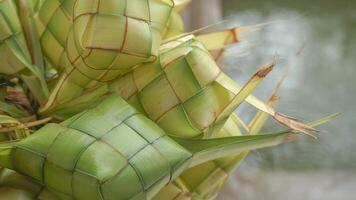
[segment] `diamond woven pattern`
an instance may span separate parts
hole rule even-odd
[[[154,198],[154,200],[169,199],[214,199],[226,181],[229,175],[241,161],[244,157],[246,153],[240,153],[242,154],[222,158],[206,162],[197,166],[187,169],[171,183],[160,191]],[[211,135],[212,138],[235,136],[241,135],[240,130],[237,124],[236,114],[231,114],[229,118],[223,120],[214,126],[222,126],[222,128],[216,129],[219,131],[213,131]]]
[[[33,135],[17,144],[13,154],[13,161],[17,171],[31,177],[51,191],[66,199],[71,197],[78,199],[151,199],[159,190],[184,169],[185,165],[191,156],[189,152],[169,138],[160,128],[135,110],[119,97],[113,95],[96,107],[74,117],[60,124],[48,124]]]
[[[202,43],[193,39],[183,43],[176,47],[169,50],[162,50],[159,58],[154,64],[147,64],[137,68],[132,72],[117,80],[113,85],[113,89],[130,103],[143,113],[146,113],[149,118],[159,124],[167,133],[181,137],[193,137],[198,136],[207,131],[212,127],[214,123],[227,118],[237,105],[233,104],[233,99],[240,89],[228,76],[221,71]]]
[[[41,5],[35,15],[36,26],[40,36],[41,45],[45,56],[48,62],[55,68],[61,72],[65,80],[60,81],[57,86],[58,94],[56,97],[57,101],[61,103],[69,100],[86,88],[93,88],[97,86],[101,83],[110,81],[131,70],[140,63],[152,61],[156,59],[161,41],[161,35],[166,26],[173,8],[173,1],[151,0],[45,0]]]

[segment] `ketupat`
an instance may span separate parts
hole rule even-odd
[[[166,186],[155,196],[154,200],[158,200],[163,199],[167,200],[180,199],[210,199],[215,196],[218,190],[223,184],[226,180],[229,174],[229,171],[235,167],[241,158],[244,153],[240,153],[242,154],[222,158],[215,160],[209,161],[194,167],[186,170],[170,184]],[[241,135],[240,129],[237,124],[239,123],[236,114],[232,114],[228,119],[221,122],[223,127],[218,129],[217,133],[214,133],[210,136],[213,138],[235,136]],[[220,126],[218,123],[216,126]]]
[[[227,180],[230,174],[248,154],[248,152],[244,152],[238,155],[228,157],[210,161],[184,171],[180,176],[167,186],[162,189],[155,197],[156,200],[163,199],[184,199],[188,200],[193,199],[214,199]],[[268,118],[268,114],[260,110],[251,121],[248,126],[241,122],[241,120],[236,114],[232,114],[229,118],[216,125],[217,127],[216,131],[209,137],[213,138],[236,136],[241,135],[240,126],[243,131],[250,135],[259,133],[266,122]],[[266,103],[268,105],[274,107],[278,99],[276,94],[281,82],[280,82]],[[222,126],[222,128],[218,127]]]
[[[193,139],[171,138],[161,129],[157,125],[141,114],[119,97],[114,95],[108,98],[94,108],[79,114],[60,124],[48,124],[31,136],[19,142],[5,143],[0,145],[0,165],[17,171],[29,177],[35,182],[44,185],[46,189],[61,199],[151,199],[164,186],[176,177],[181,174],[184,169],[196,166],[206,161],[249,150],[266,147],[288,142],[291,135],[289,131],[279,133],[256,136],[247,136],[212,139]]]
[[[178,14],[187,4],[188,0],[175,1],[165,0],[130,1],[120,0],[35,0],[31,1],[21,0],[2,0],[0,4],[0,14],[11,12],[16,17],[10,20],[6,18],[7,25],[20,22],[22,26],[19,30],[19,37],[24,38],[29,56],[23,56],[19,48],[9,47],[16,57],[9,57],[9,62],[20,63],[24,66],[14,74],[5,76],[5,81],[0,83],[0,114],[7,114],[18,119],[14,126],[5,123],[5,127],[0,127],[0,132],[5,132],[7,137],[0,140],[13,139],[20,140],[38,128],[39,124],[45,124],[54,117],[58,120],[70,117],[88,107],[92,107],[99,103],[109,95],[107,87],[103,82],[109,82],[116,77],[124,74],[136,67],[141,68],[137,64],[153,61],[157,56],[161,59],[160,55],[148,51],[144,60],[140,54],[142,47],[134,44],[148,44],[151,39],[151,48],[158,50],[161,35],[165,40],[160,52],[167,53],[182,50],[181,46],[192,47],[191,54],[198,52],[192,60],[198,64],[206,65],[213,71],[201,70],[196,73],[195,77],[214,75],[214,71],[217,67],[214,60],[221,58],[222,47],[231,43],[239,42],[239,29],[233,29],[226,31],[198,36],[197,40],[184,34],[174,38],[169,37],[179,35],[182,30],[181,18]],[[227,77],[222,80],[229,80],[230,84],[224,84],[229,86],[223,96],[233,100],[231,108],[224,111],[224,106],[217,112],[222,112],[220,119],[212,120],[210,109],[201,109],[201,115],[195,117],[207,124],[208,128],[198,128],[196,133],[187,132],[176,124],[171,124],[169,135],[192,137],[198,136],[208,138],[214,136],[221,128],[234,108],[244,100],[263,111],[264,116],[271,115],[280,122],[294,129],[308,133],[313,129],[276,112],[270,107],[249,94],[273,66],[269,66],[259,72],[242,88]],[[108,48],[96,50],[86,56],[85,52],[92,52],[80,45],[96,41],[104,45],[117,45],[114,41],[120,37],[117,31],[126,33],[127,27],[116,29],[121,23],[111,23],[117,18],[126,18],[126,26],[130,20],[146,23],[153,35],[143,38],[144,32],[135,32],[136,36],[121,43],[124,48],[126,43],[135,46],[133,58],[129,57],[130,62],[120,60],[127,49],[118,52]],[[244,141],[247,137],[219,140],[205,140],[173,138],[186,147],[187,151],[201,156],[192,160],[193,165],[223,156],[232,152],[227,151],[220,155],[214,154],[216,145],[228,145],[237,141]],[[218,184],[202,184],[194,193],[194,198],[206,198],[214,196],[223,182],[221,176],[213,178]],[[21,181],[13,187],[5,184],[12,183],[7,178],[0,186],[7,198],[17,198],[10,195],[17,195],[23,197],[31,194],[24,188],[17,188]],[[32,112],[21,108],[25,105],[16,103],[20,99],[8,100],[8,88],[13,89],[15,84],[24,98],[26,105]],[[201,97],[201,102],[206,103],[206,108],[214,108],[221,103],[226,105],[226,100],[219,101],[219,93]],[[12,143],[1,145],[0,154],[0,162],[12,167],[9,155],[12,150]],[[269,136],[253,137],[267,146],[284,141],[278,139],[279,134],[287,134],[285,132]],[[117,57],[121,64],[129,68],[113,70],[111,66],[105,65],[109,57]],[[39,199],[55,199],[56,193],[51,192],[46,189],[39,194],[35,192]],[[109,10],[115,10],[112,16],[114,20],[109,19],[100,21],[100,18],[110,18],[101,7],[106,4]],[[199,153],[203,148],[196,148],[201,145],[211,148],[212,155]],[[148,12],[152,18],[148,21],[135,15],[142,16],[139,10]],[[90,57],[95,66],[80,68]],[[217,57],[212,58],[208,51],[218,49]],[[49,132],[54,131],[62,125],[46,125],[51,127]],[[149,192],[149,199],[162,188],[158,186],[154,192]],[[243,148],[244,150],[253,149],[259,147],[251,144]],[[182,184],[180,190],[192,192],[192,188],[187,188]],[[167,103],[171,102],[171,98],[161,97],[161,101]],[[68,32],[78,33],[78,28],[85,32],[81,35],[73,35]],[[75,17],[75,11],[83,11],[82,15]],[[40,137],[39,131],[33,134],[32,138]],[[264,140],[270,137],[274,138],[270,144]],[[177,57],[173,54],[167,56],[167,60]],[[135,16],[127,16],[126,11],[132,12]],[[50,117],[36,121],[38,117],[48,116]],[[208,101],[210,96],[216,98],[216,101]],[[52,90],[48,100],[48,86]],[[107,75],[111,74],[107,80],[100,80]],[[69,59],[74,57],[75,62],[70,64]],[[73,51],[69,52],[70,45],[74,46]],[[55,185],[60,187],[62,182],[58,181]],[[94,38],[92,33],[98,33],[99,36]],[[76,71],[75,76],[67,71]],[[38,102],[42,106],[38,112]],[[190,168],[183,173],[189,174]],[[17,144],[26,143],[26,139]],[[4,44],[9,44],[6,37]],[[15,78],[22,78],[19,83]],[[78,81],[84,84],[75,85]],[[145,64],[146,67],[155,64]],[[149,107],[155,104],[145,104]],[[63,125],[68,126],[68,120]],[[120,9],[126,13],[125,17]],[[203,60],[210,60],[206,64]],[[0,71],[4,68],[0,64]],[[98,120],[102,117],[94,116]],[[101,153],[95,149],[94,153]],[[220,79],[214,82],[221,83]],[[113,37],[100,37],[104,35]],[[261,126],[260,121],[256,127]],[[146,76],[143,72],[142,79]],[[215,43],[211,43],[212,37]],[[161,128],[167,129],[167,125]],[[21,163],[20,167],[26,166]],[[103,23],[96,23],[98,20]],[[102,121],[103,126],[107,125]],[[62,193],[61,198],[65,198]],[[148,156],[143,159],[151,158]],[[32,97],[36,98],[35,102]]]
[[[223,186],[233,169],[237,167],[240,162],[247,156],[249,151],[245,151],[236,156],[231,156],[207,162],[186,170],[173,182],[165,187],[155,196],[154,200],[165,199],[183,200],[204,199],[214,199],[218,195],[219,191]],[[270,115],[260,110],[251,121],[248,128],[249,132],[248,134],[253,135],[258,133]],[[329,121],[338,116],[337,113],[312,122],[308,124],[313,127],[321,125]],[[230,127],[230,131],[234,131],[229,133],[224,130],[222,135],[217,135],[218,138],[225,134],[236,135],[236,127]],[[277,99],[273,94],[267,103],[271,105],[275,104]]]
[[[172,117],[162,123],[156,119],[158,125],[171,134],[183,137],[194,137],[201,136],[203,132],[206,137],[213,136],[213,131],[220,121],[214,120],[210,121],[209,129],[201,129],[197,128],[195,133],[186,135],[181,135],[187,133],[185,127],[195,125],[194,121],[190,122],[191,118],[189,110],[184,106],[185,102],[181,101],[175,104],[174,103],[165,111],[160,111],[154,105],[156,102],[159,107],[168,103],[173,99],[169,97],[176,95],[180,101],[180,91],[186,92],[186,90],[177,90],[178,87],[186,89],[189,82],[193,82],[203,75],[211,75],[213,81],[216,76],[212,73],[208,74],[215,68],[217,72],[215,75],[219,74],[220,72],[215,63],[202,45],[193,38],[188,38],[187,40],[181,39],[172,42],[179,44],[173,48],[167,48],[167,51],[163,50],[157,62],[152,64],[147,64],[137,68],[132,72],[121,78],[112,85],[113,90],[117,92],[149,117],[154,120],[154,115],[157,110],[164,114],[168,114],[177,107],[181,107],[185,115],[186,123],[177,124],[178,117]],[[236,163],[243,159],[247,153],[238,156],[215,162],[206,163],[191,169],[187,170],[171,184],[164,188],[155,199],[164,199],[175,198],[180,195],[187,199],[192,198],[213,198],[226,179],[228,173],[234,167]],[[196,112],[201,116],[207,116],[212,113],[211,109],[217,104],[220,105],[226,102],[230,102],[235,96],[239,96],[240,88],[234,88],[235,83],[230,81],[231,86],[224,88],[227,93],[218,93],[204,96],[197,102],[203,102],[207,105]],[[151,93],[151,103],[146,103],[141,101],[145,96],[144,94],[146,87],[152,87],[148,93]],[[199,49],[207,55],[194,58],[191,54],[194,54],[195,48]],[[202,94],[210,85],[200,85],[201,89],[196,89],[195,94]],[[253,132],[258,132],[261,127],[262,122],[252,125]],[[160,85],[153,86],[157,79],[161,79],[160,76],[168,82]],[[188,74],[193,74],[193,79],[186,79]],[[240,101],[236,101],[235,108],[245,98],[241,98]],[[264,111],[258,116],[269,116]],[[164,86],[167,86],[164,92],[159,90]],[[192,73],[178,73],[183,70],[187,71]],[[187,97],[189,100],[194,98],[194,91],[192,96]],[[226,97],[230,100],[219,99],[220,98]],[[214,47],[219,46],[223,44],[216,44]],[[209,100],[216,99],[215,103]],[[230,80],[226,75],[225,80]],[[202,117],[196,117],[196,119],[202,119]],[[222,117],[221,121],[227,120]],[[190,65],[189,61],[195,63]],[[232,108],[228,113],[233,112]],[[168,68],[170,67],[175,69],[171,70]],[[231,92],[231,88],[236,89]],[[189,109],[197,108],[193,106]],[[200,64],[202,67],[198,70]],[[272,106],[267,103],[266,106]],[[239,131],[235,130],[235,134]],[[226,171],[223,170],[226,166]],[[183,60],[183,62],[176,61]],[[187,68],[191,70],[184,70]]]
[[[35,14],[36,23],[43,51],[49,63],[55,68],[62,73],[46,105],[41,109],[44,111],[51,108],[57,104],[61,104],[67,102],[80,95],[83,90],[97,87],[104,82],[108,82],[120,75],[129,71],[138,64],[154,60],[157,56],[157,52],[161,39],[161,33],[165,28],[173,8],[174,2],[170,0],[149,0],[145,1],[139,0],[107,0],[103,1],[95,0],[68,0],[62,1],[57,0],[53,1],[43,1]]]
[[[169,134],[181,137],[195,137],[208,135],[215,123],[226,118],[245,100],[260,109],[270,114],[278,121],[292,128],[305,133],[315,130],[283,115],[277,114],[274,109],[266,105],[262,102],[258,102],[250,95],[263,79],[272,69],[275,64],[271,63],[254,74],[244,87],[241,87],[223,72],[217,65],[204,45],[191,36],[187,36],[167,43],[161,47],[160,55],[157,61],[140,66],[111,84],[111,90],[117,93],[135,107],[141,112],[146,114],[150,119],[154,121]]]
[[[227,117],[238,105],[241,101],[233,101],[239,90],[232,85],[233,81],[222,72],[203,45],[203,44],[188,36],[186,40],[176,46],[162,49],[159,58],[155,62],[138,67],[132,72],[121,78],[112,84],[111,88],[142,112],[147,114],[148,117],[154,121],[162,128],[169,133],[181,137],[192,137],[201,136],[203,132],[208,132],[210,127],[216,122]]]

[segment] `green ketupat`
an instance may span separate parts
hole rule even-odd
[[[240,87],[219,68],[210,54],[203,44],[190,35],[183,38],[172,41],[162,46],[160,54],[157,61],[140,66],[111,84],[111,90],[117,93],[121,96],[141,112],[146,114],[149,118],[155,122],[169,134],[181,137],[196,137],[210,134],[212,126],[217,122],[226,118],[245,100],[249,103],[271,115],[278,121],[289,127],[305,133],[316,130],[276,112],[275,113],[274,109],[250,95],[263,79],[272,69],[274,64],[268,65],[254,74],[244,87]]]
[[[207,161],[254,149],[277,145],[288,141],[291,135],[289,131],[266,135],[233,137],[214,139],[193,139],[171,138],[153,122],[138,112],[118,96],[111,96],[94,108],[79,114],[60,124],[48,124],[29,137],[19,142],[5,143],[0,145],[0,165],[14,170],[45,186],[46,190],[62,199],[150,199],[170,181],[181,174],[184,169],[196,166]]]
[[[118,80],[112,84],[111,88],[139,110],[144,113],[170,134],[182,137],[192,137],[201,136],[202,133],[208,132],[210,127],[216,122],[227,117],[234,109],[241,102],[233,101],[240,88],[231,88],[233,81],[222,72],[203,45],[191,37],[187,37],[181,40],[177,40],[167,44],[167,48],[163,47],[159,57],[156,62],[143,65]],[[269,66],[266,71],[272,69]]]
[[[210,161],[186,170],[176,179],[170,184],[162,189],[155,197],[156,200],[163,199],[179,199],[183,200],[184,199],[188,200],[193,199],[213,199],[217,196],[220,189],[221,189],[231,173],[248,154],[248,152],[244,152],[238,155],[228,157]],[[250,135],[259,133],[268,118],[268,114],[260,110],[251,121],[247,127],[235,113],[225,120],[214,126],[215,130],[210,136],[212,138],[216,138],[233,136],[237,136],[241,135],[240,126],[243,131]],[[276,93],[280,83],[266,103],[268,105],[273,107],[276,103],[278,99]]]
[[[242,158],[241,154],[218,159],[207,162],[186,170],[178,177],[171,183],[165,187],[156,195],[154,199],[157,200],[163,199],[167,200],[180,199],[210,199],[215,196],[215,195],[220,188],[227,179],[230,171],[234,168],[241,159]],[[234,136],[240,136],[241,134],[238,124],[240,120],[238,118],[236,114],[232,114],[230,117],[216,125],[218,131],[214,132],[211,136],[213,138],[225,137]],[[222,125],[222,128],[218,127]]]
[[[161,40],[161,33],[166,29],[167,23],[173,8],[174,2],[170,0],[93,0],[44,0],[35,13],[35,20],[37,29],[39,33],[42,49],[48,63],[60,73],[59,79],[54,87],[47,103],[41,110],[43,112],[52,108],[59,104],[65,103],[80,95],[84,89],[91,89],[110,81],[123,74],[131,70],[140,63],[152,61],[156,59]]]
[[[119,97],[110,97],[95,108],[82,113],[60,124],[49,124],[31,136],[15,144],[10,162],[13,169],[34,179],[35,182],[46,185],[47,189],[62,199],[111,199],[128,199],[132,198],[143,199],[151,197],[173,177],[182,170],[191,157],[191,153],[173,141],[156,125],[135,110]]]
[[[225,115],[219,116],[220,112],[229,115],[244,99],[258,108],[264,107],[275,113],[270,104],[261,103],[254,98],[246,99],[257,85],[270,70],[272,65],[265,68],[256,73],[244,87],[240,87],[219,69],[208,52],[202,44],[190,36],[182,39],[178,39],[166,44],[169,48],[163,47],[159,59],[154,63],[141,66],[112,84],[111,88],[155,122],[168,133],[180,137],[219,137],[237,135],[240,131],[236,128],[230,126],[227,133],[219,129],[232,122],[231,118],[238,118],[234,115],[228,119]],[[171,184],[164,188],[155,199],[172,199],[177,197],[210,199],[215,197],[218,191],[227,179],[229,172],[248,154],[244,153],[240,155],[209,162],[187,170]],[[259,132],[264,121],[250,125],[254,132]],[[220,44],[210,46],[212,49],[234,41],[227,40]],[[260,116],[267,116],[272,112],[260,112]],[[307,130],[314,130],[306,126],[300,125]],[[198,119],[200,123],[196,123],[194,119]],[[203,42],[207,39],[200,37]],[[205,122],[206,126],[199,126]],[[226,33],[222,32],[227,39]]]

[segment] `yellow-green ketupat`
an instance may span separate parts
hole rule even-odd
[[[162,34],[166,27],[174,6],[174,2],[169,0],[57,0],[46,0],[41,2],[34,15],[36,26],[39,36],[41,46],[47,62],[60,73],[57,81],[46,104],[41,111],[49,110],[58,104],[62,104],[71,100],[76,97],[80,96],[82,91],[86,89],[93,89],[122,75],[130,71],[140,63],[149,62],[156,59],[161,40]]]
[[[166,185],[177,177],[186,169],[197,166],[205,162],[250,150],[273,146],[287,142],[293,133],[289,130],[276,133],[253,136],[240,136],[211,139],[186,139],[168,136],[162,129],[131,106],[116,94],[108,98],[93,108],[87,110],[59,124],[49,123],[32,135],[20,141],[0,144],[0,167],[8,168],[25,175],[26,179],[34,183],[32,190],[29,195],[37,189],[35,182],[42,186],[36,195],[40,195],[43,189],[60,199],[84,199],[88,200],[123,199],[151,199]],[[9,195],[14,192],[9,188],[1,195]],[[10,182],[5,182],[2,189]]]
[[[217,61],[223,57],[225,46],[239,43],[244,35],[259,29],[260,25],[229,29],[205,34],[183,33],[183,22],[180,13],[191,0],[0,0],[0,57],[4,62],[0,63],[0,199],[23,200],[31,199],[50,200],[72,199],[85,200],[128,199],[132,200],[151,199],[183,200],[214,199],[232,172],[251,150],[272,146],[291,141],[298,132],[312,134],[316,131],[313,127],[328,121],[335,116],[330,116],[306,125],[274,110],[275,97],[265,103],[251,94],[274,67],[274,62],[261,68],[241,87],[218,67]],[[247,102],[258,110],[256,117],[247,125],[233,112],[242,102]],[[279,132],[259,135],[261,128],[269,116],[289,129]]]

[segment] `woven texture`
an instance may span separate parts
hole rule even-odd
[[[244,153],[240,153],[242,154],[213,160],[185,170],[182,174],[171,183],[165,187],[155,196],[154,200],[158,200],[162,199],[169,200],[177,199],[181,200],[202,199],[214,199],[226,181],[229,175],[237,166],[244,157]],[[214,131],[211,136],[212,138],[216,138],[233,136],[237,136],[241,135],[239,127],[237,125],[236,115],[232,114],[230,117],[215,125],[215,127],[222,126],[222,128],[218,128],[219,131]]]
[[[13,154],[13,161],[17,171],[31,177],[62,198],[67,199],[116,199],[150,199],[165,185],[179,174],[184,169],[191,154],[168,137],[160,128],[145,117],[139,114],[120,97],[115,96],[109,98],[94,108],[78,115],[60,124],[48,124],[33,135],[16,144]]]
[[[214,123],[229,116],[238,105],[233,105],[233,99],[240,89],[232,79],[222,72],[208,52],[202,44],[194,39],[191,39],[181,44],[176,47],[162,50],[159,58],[156,62],[143,65],[118,80],[112,84],[112,89],[143,113],[155,122],[169,134],[175,135],[181,137],[191,137],[200,136],[203,132],[208,132]]]
[[[129,71],[138,64],[156,59],[157,53],[161,40],[161,32],[165,29],[168,20],[173,8],[173,2],[161,0],[44,0],[35,16],[38,31],[40,36],[41,45],[45,56],[47,60],[51,65],[62,73],[62,77],[56,87],[57,93],[55,98],[57,102],[62,103],[78,96],[83,89],[96,87],[99,83],[110,81],[120,75]]]
[[[183,20],[180,14],[174,10],[173,11],[171,14],[167,24],[168,25],[166,29],[165,30],[164,37],[162,38],[168,39],[166,38],[171,38],[178,35],[183,33],[184,31],[184,27]]]
[[[21,59],[31,60],[30,55],[28,51],[24,34],[22,27],[21,22],[17,13],[17,8],[13,0],[1,0],[0,3],[0,61],[0,74],[11,75],[17,73],[22,70],[26,67]]]

